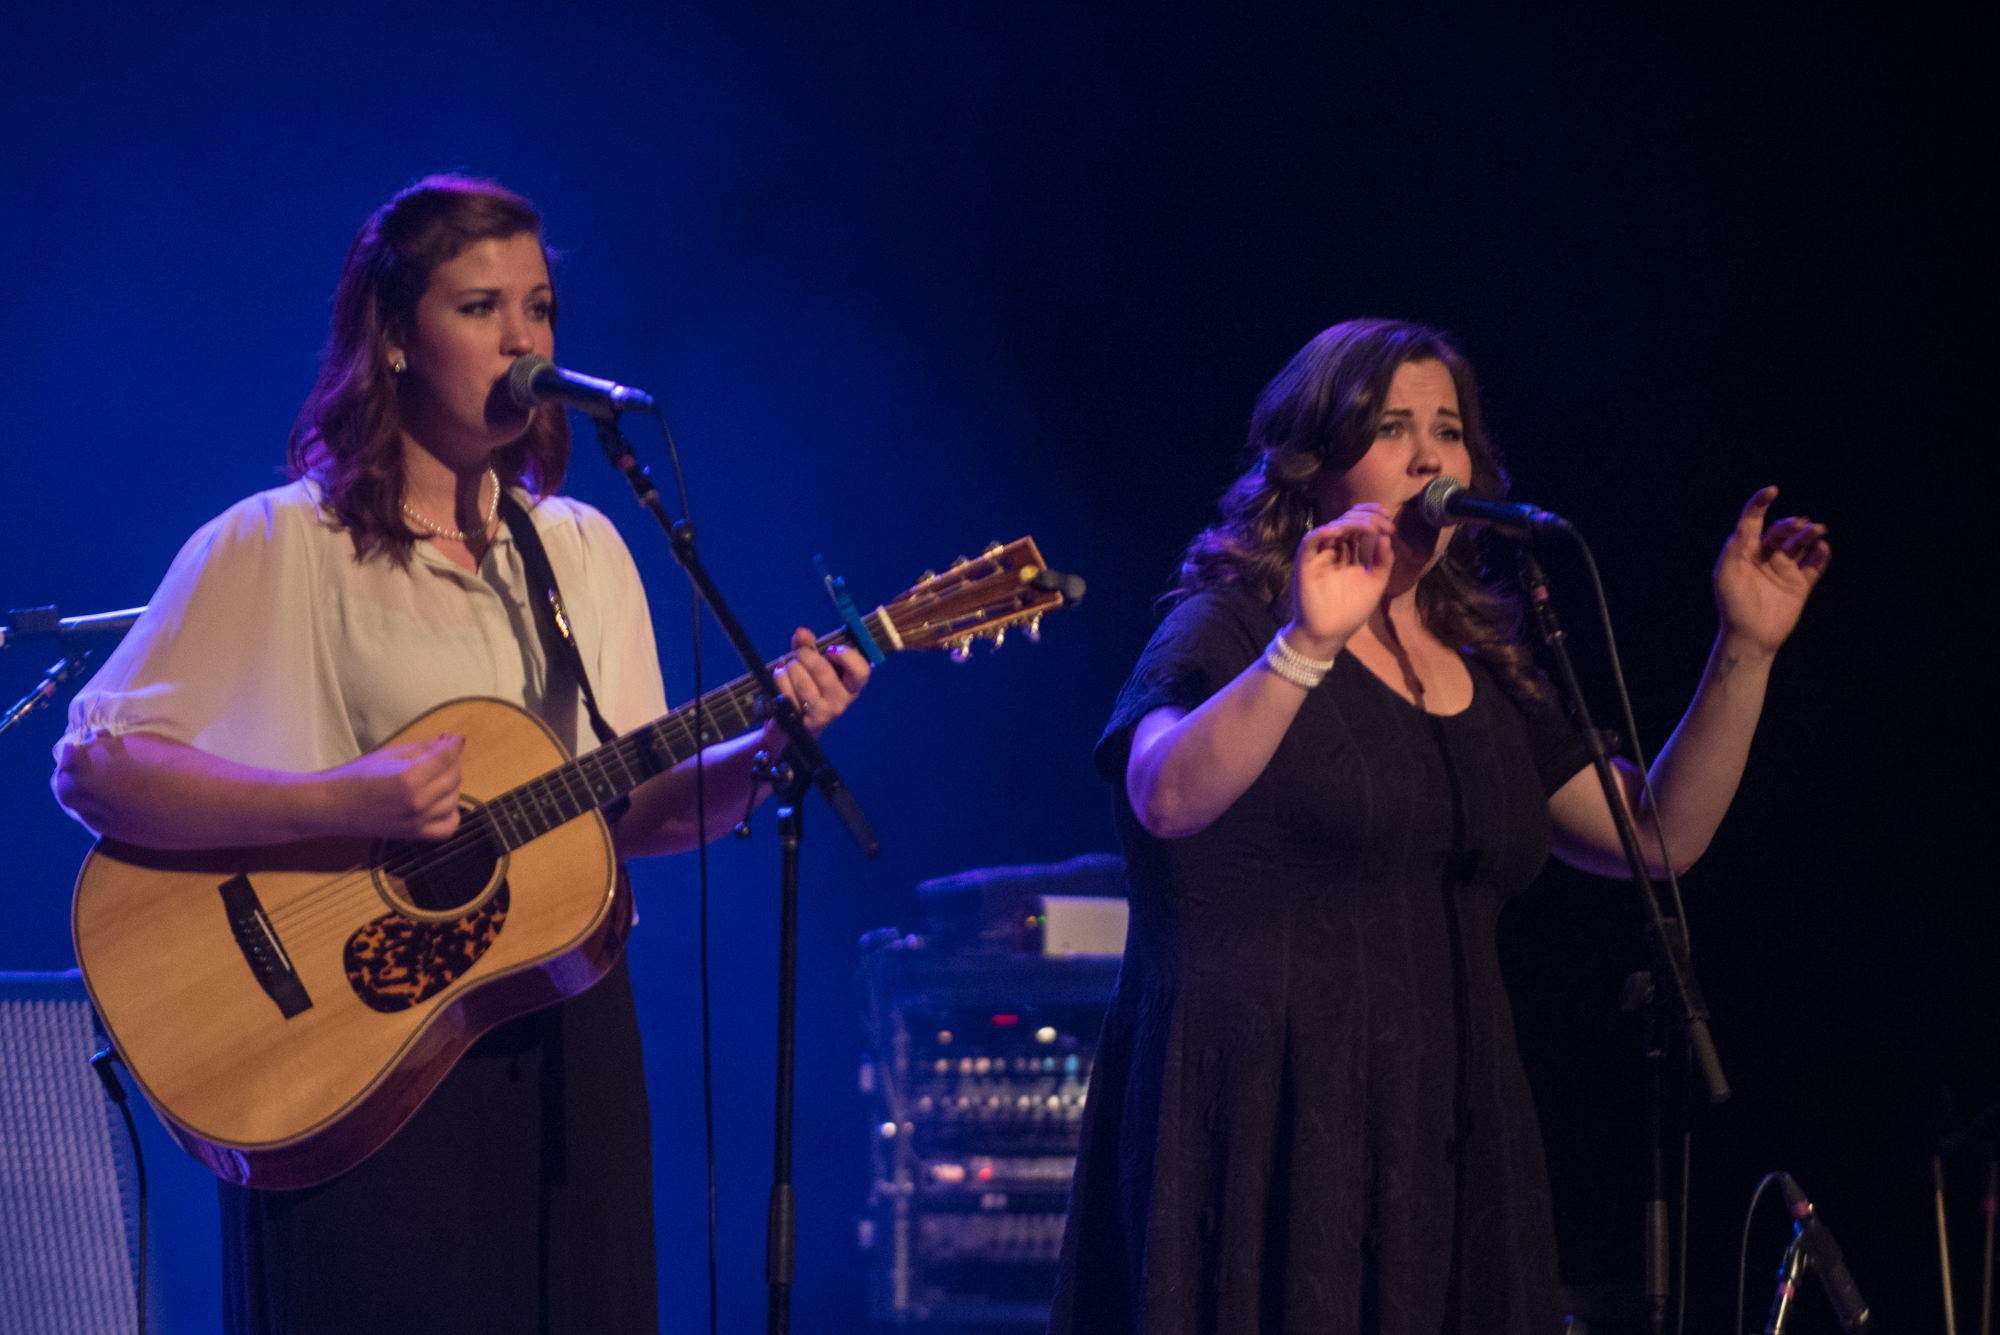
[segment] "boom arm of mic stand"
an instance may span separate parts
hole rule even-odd
[[[1557,664],[1566,691],[1573,702],[1645,914],[1644,929],[1655,978],[1663,981],[1713,1104],[1727,1101],[1731,1093],[1709,1030],[1707,1008],[1695,979],[1680,922],[1663,914],[1638,838],[1601,735],[1595,728],[1566,647],[1566,635],[1557,620],[1548,594],[1547,577],[1526,542],[1519,546],[1521,578],[1540,631]]]
[[[598,440],[611,464],[627,478],[639,502],[654,515],[670,538],[672,551],[762,691],[787,738],[794,763],[822,795],[867,859],[878,857],[882,847],[864,813],[789,699],[782,694],[768,666],[701,563],[692,525],[684,521],[676,524],[668,517],[656,487],[623,438],[616,414],[592,417]]]

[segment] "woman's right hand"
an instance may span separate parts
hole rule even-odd
[[[1293,587],[1294,617],[1284,632],[1288,644],[1299,654],[1324,661],[1334,658],[1352,635],[1374,614],[1387,588],[1394,561],[1392,541],[1395,523],[1387,508],[1371,501],[1356,504],[1331,522],[1309,530],[1301,540],[1296,559]]]
[[[336,808],[335,823],[347,833],[370,837],[436,840],[452,834],[458,827],[463,737],[445,734],[430,740],[385,747],[368,753],[321,776],[329,783]]]

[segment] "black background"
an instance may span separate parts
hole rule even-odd
[[[1086,757],[1184,544],[1233,474],[1253,394],[1319,327],[1361,313],[1447,328],[1476,364],[1518,494],[1575,519],[1602,561],[1644,736],[1658,749],[1697,678],[1715,623],[1706,572],[1743,499],[1762,483],[1833,528],[1836,562],[1779,664],[1751,766],[1727,825],[1686,884],[1697,962],[1736,1099],[1695,1119],[1689,1330],[1724,1327],[1743,1207],[1762,1172],[1786,1167],[1817,1197],[1885,1329],[1940,1325],[1925,1129],[1943,1086],[1970,1112],[2000,1092],[1992,986],[2000,924],[1983,858],[1991,711],[1967,496],[1985,484],[1992,341],[1985,325],[1983,43],[1945,10],[1520,15],[1323,7],[689,7],[477,5],[155,9],[100,2],[18,16],[0,70],[8,156],[10,483],[0,498],[0,601],[88,611],[143,602],[186,534],[272,473],[313,371],[339,255],[367,210],[422,172],[459,167],[501,178],[542,205],[564,250],[562,361],[655,391],[681,437],[708,561],[770,652],[796,621],[832,625],[808,563],[820,551],[870,601],[988,540],[1033,531],[1054,563],[1090,578],[1089,600],[990,662],[895,661],[830,743],[889,849],[865,865],[816,809],[802,931],[799,1330],[858,1329],[863,1289],[852,1227],[866,1179],[848,980],[860,931],[908,919],[916,880],[973,867],[1110,847],[1109,800]],[[1640,952],[1625,889],[1555,868],[1502,922],[1524,1047],[1545,1117],[1568,1279],[1637,1275],[1636,1045],[1615,994]],[[777,855],[766,831],[714,859],[725,1325],[760,1319]],[[703,1292],[692,858],[642,868],[633,967],[647,1022],[666,1328],[693,1328]],[[88,840],[46,798],[48,715],[0,740],[14,870],[0,968],[67,967],[66,887]],[[215,1265],[206,1181],[159,1140],[163,1329],[212,1329]],[[568,488],[616,518],[647,575],[672,697],[690,691],[685,584],[583,437]],[[1578,570],[1551,566],[1600,717],[1613,708]],[[1752,1237],[1751,1314],[1760,1319],[1782,1235],[1775,1208]],[[1976,1273],[1972,1163],[1952,1164],[1960,1274]],[[9,699],[32,685],[44,651],[0,662]],[[1795,1328],[1833,1328],[1816,1293]]]

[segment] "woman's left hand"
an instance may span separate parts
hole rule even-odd
[[[817,737],[854,702],[870,678],[871,666],[862,652],[847,646],[832,646],[823,655],[816,647],[816,637],[803,625],[796,630],[793,639],[794,659],[775,673],[781,690],[799,711],[810,732]]]
[[[1718,560],[1713,579],[1723,635],[1742,638],[1768,653],[1775,652],[1795,627],[1806,600],[1830,563],[1831,551],[1826,528],[1801,516],[1782,519],[1766,528],[1765,517],[1779,490],[1769,485],[1750,497]]]

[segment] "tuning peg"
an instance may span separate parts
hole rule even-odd
[[[1034,643],[1039,643],[1041,639],[1041,615],[1032,616],[1025,624],[1024,632],[1029,640]]]
[[[994,629],[990,635],[992,652],[998,652],[1001,648],[1006,637],[1006,628],[1002,626]]]
[[[992,558],[1004,552],[1004,544],[993,540],[982,549],[982,558]]]
[[[1060,592],[1071,606],[1080,602],[1084,596],[1086,584],[1082,578],[1050,569],[1036,569],[1032,573],[1023,570],[1022,579],[1024,583],[1038,590]]]

